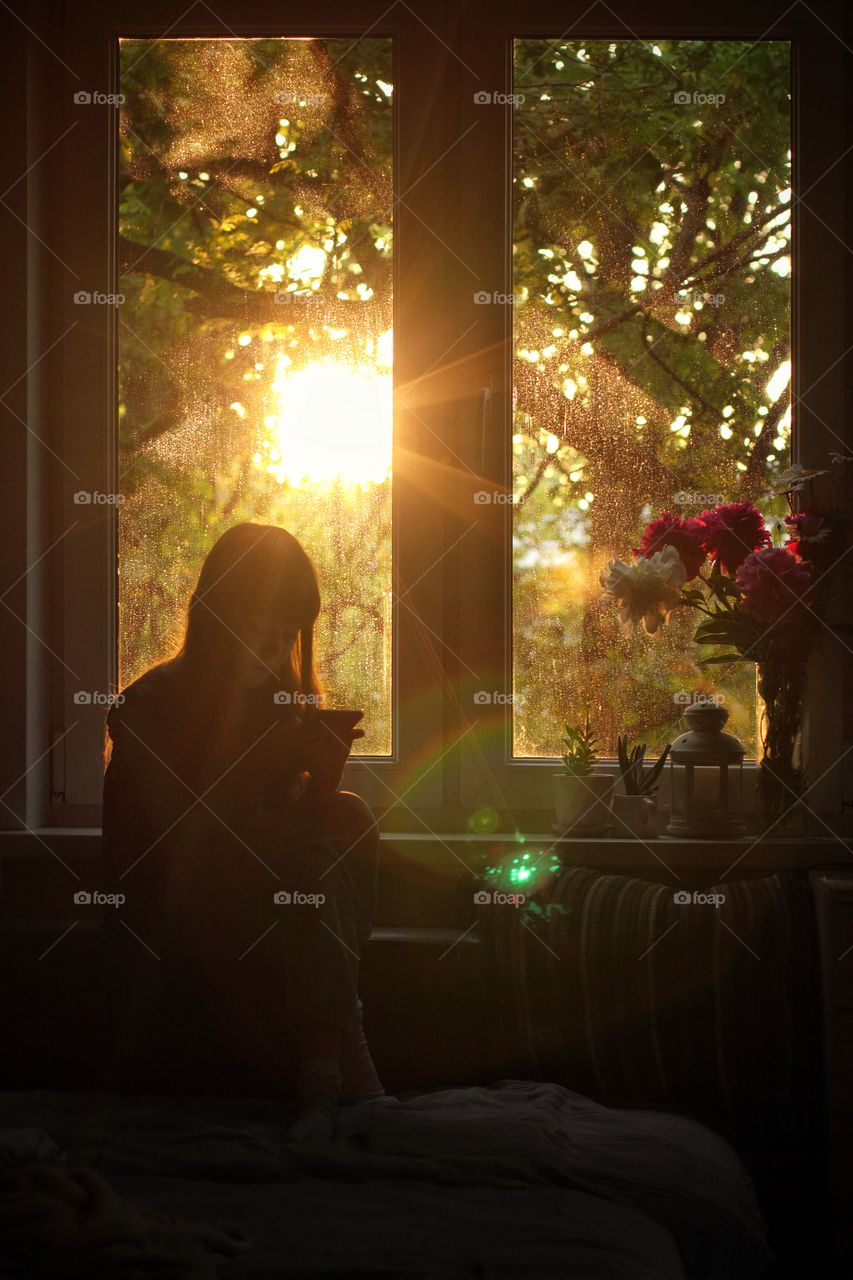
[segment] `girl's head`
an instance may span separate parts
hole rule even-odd
[[[186,633],[181,653],[188,668],[203,680],[215,679],[249,687],[270,683],[296,694],[317,696],[318,690],[313,667],[313,628],[320,609],[320,598],[315,568],[299,541],[284,529],[270,525],[242,523],[225,531],[208,553],[189,604]]]

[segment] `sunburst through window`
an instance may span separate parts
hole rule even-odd
[[[119,247],[123,303],[119,326],[119,469],[122,500],[119,525],[120,672],[123,684],[172,651],[181,632],[186,601],[206,552],[226,526],[250,518],[282,525],[299,537],[319,568],[324,600],[317,653],[329,704],[364,707],[366,735],[357,752],[383,756],[392,749],[391,518],[392,424],[392,48],[387,37],[360,40],[228,39],[121,40]]]

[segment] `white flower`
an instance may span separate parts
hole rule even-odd
[[[641,620],[647,633],[654,634],[667,619],[680,599],[680,589],[686,580],[686,571],[675,546],[668,545],[648,558],[641,557],[629,565],[616,558],[612,559],[600,575],[600,582],[606,593],[620,605],[619,618],[624,630],[629,631]]]

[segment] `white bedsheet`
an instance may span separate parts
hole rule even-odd
[[[75,1163],[95,1164],[120,1190],[174,1198],[174,1213],[185,1218],[223,1212],[258,1238],[243,1267],[290,1242],[304,1253],[306,1275],[328,1256],[338,1268],[353,1256],[370,1260],[374,1273],[416,1277],[438,1275],[619,1277],[702,1280],[749,1280],[760,1275],[770,1258],[748,1175],[728,1144],[703,1126],[679,1117],[602,1107],[560,1086],[506,1080],[490,1088],[445,1090],[406,1098],[402,1103],[344,1108],[334,1143],[313,1149],[288,1146],[283,1139],[290,1115],[274,1103],[105,1097],[36,1092],[0,1095],[0,1126],[33,1125],[42,1128]],[[451,1270],[416,1270],[425,1242]],[[365,1253],[352,1255],[351,1232],[370,1221]],[[280,1257],[277,1271],[235,1271],[233,1275],[289,1275]],[[303,1225],[311,1220],[318,1239],[313,1245]],[[395,1241],[386,1267],[382,1241]],[[553,1272],[554,1260],[566,1256],[565,1270]],[[369,1271],[331,1271],[326,1274],[367,1275]],[[584,1255],[576,1267],[571,1249]],[[248,1218],[234,1213],[238,1201]],[[524,1246],[513,1245],[512,1228]],[[181,1179],[169,1187],[162,1178]]]
[[[670,1234],[646,1215],[622,1205],[566,1189],[548,1188],[498,1190],[378,1181],[365,1184],[339,1183],[309,1179],[293,1184],[231,1184],[118,1177],[111,1180],[125,1197],[150,1209],[208,1222],[231,1221],[250,1235],[254,1246],[220,1272],[222,1280],[256,1280],[316,1276],[331,1280],[366,1280],[367,1276],[391,1280],[468,1280],[686,1280],[677,1248]]]

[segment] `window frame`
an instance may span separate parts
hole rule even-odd
[[[291,9],[285,23],[264,4],[219,6],[229,19],[227,27],[209,11],[199,10],[174,23],[166,5],[129,3],[91,18],[84,28],[68,21],[63,40],[54,35],[65,62],[80,69],[80,80],[111,94],[118,91],[118,37],[201,37],[302,36],[358,38],[360,30],[394,39],[395,76],[403,78],[408,90],[395,98],[395,219],[394,286],[395,384],[422,384],[447,349],[446,321],[421,334],[424,305],[410,268],[404,289],[399,286],[408,262],[423,264],[424,291],[433,301],[442,274],[443,238],[440,164],[453,114],[425,141],[418,106],[418,88],[436,84],[444,55],[440,41],[424,43],[422,25],[403,9],[395,18],[377,22],[369,6],[333,6],[319,23],[306,5]],[[439,503],[423,490],[423,467],[442,455],[445,431],[433,420],[442,403],[414,406],[395,390],[395,468],[393,477],[395,722],[393,755],[352,759],[344,780],[377,808],[397,810],[397,824],[415,824],[442,804],[444,775],[437,766],[414,776],[406,761],[427,754],[429,724],[443,721],[443,682],[435,677],[434,639],[443,629],[444,580],[435,550],[442,537],[443,513]],[[115,691],[115,642],[117,631],[116,520],[85,506],[76,513],[89,541],[58,546],[50,582],[61,655],[81,655],[53,687],[53,722],[68,728],[75,690]],[[58,454],[88,482],[79,487],[110,493],[116,492],[116,336],[121,317],[104,308],[88,310],[83,333],[69,305],[64,309],[74,330],[62,339],[60,385],[64,401],[74,406],[77,430],[67,434],[53,421]],[[74,225],[94,227],[83,252],[87,288],[116,292],[116,213],[114,197],[117,162],[116,116],[93,110],[71,123],[62,162],[66,191],[74,193]],[[54,794],[47,809],[52,825],[90,824],[99,819],[102,717],[92,714],[81,728],[78,722],[54,754]],[[50,84],[46,94],[55,115],[65,122],[67,105]],[[80,575],[74,568],[84,558],[86,599],[80,608]],[[403,705],[418,702],[419,716],[401,714]],[[55,518],[61,519],[60,493],[51,494]],[[86,177],[82,192],[72,178],[82,171]],[[97,637],[95,619],[103,620]],[[79,421],[89,411],[88,425]]]
[[[2,22],[21,65],[3,89],[11,104],[26,70],[29,129],[9,151],[10,203],[29,234],[5,210],[7,269],[27,325],[7,351],[10,388],[2,408],[26,421],[27,431],[9,421],[7,474],[25,475],[27,502],[13,501],[2,514],[10,545],[29,548],[11,560],[7,584],[17,617],[0,616],[9,640],[7,679],[12,729],[0,753],[8,794],[0,824],[18,828],[98,826],[100,776],[93,762],[100,735],[88,724],[88,757],[75,751],[73,690],[111,688],[115,649],[115,526],[94,508],[73,510],[62,460],[93,489],[114,492],[116,315],[90,307],[84,324],[67,298],[70,279],[59,261],[71,257],[83,288],[115,280],[115,121],[106,108],[73,114],[75,87],[115,86],[117,36],[340,35],[365,31],[395,39],[395,175],[394,314],[395,344],[395,754],[388,760],[355,760],[344,780],[385,814],[388,829],[440,835],[463,830],[471,811],[494,804],[506,829],[549,830],[553,761],[513,760],[509,706],[477,707],[476,689],[511,690],[511,510],[505,506],[473,507],[473,493],[484,483],[505,487],[512,473],[508,409],[512,353],[510,308],[475,306],[476,288],[511,293],[510,108],[477,111],[472,94],[480,87],[511,93],[513,38],[572,34],[594,37],[790,39],[794,56],[794,261],[792,315],[795,458],[816,464],[840,446],[846,355],[843,179],[851,164],[843,152],[850,114],[826,132],[827,98],[841,104],[844,81],[843,5],[831,0],[823,20],[801,6],[780,16],[763,0],[749,10],[723,0],[711,21],[661,3],[623,5],[621,13],[575,4],[557,20],[544,0],[436,3],[427,23],[406,5],[331,4],[320,22],[305,0],[288,6],[287,19],[267,0],[194,8],[176,22],[171,3],[95,0],[81,23],[72,4],[23,4]],[[844,674],[842,646],[826,640],[811,665],[805,740],[820,813],[835,815],[841,810],[844,707],[837,695]],[[445,110],[424,112],[434,93],[445,94]],[[56,166],[41,163],[51,147]]]
[[[843,284],[845,262],[843,189],[844,133],[825,133],[826,99],[842,102],[845,48],[824,24],[802,8],[779,16],[769,4],[755,4],[746,16],[732,4],[719,5],[713,21],[692,11],[674,18],[667,4],[623,4],[618,18],[612,9],[590,13],[561,33],[548,15],[548,5],[539,1],[524,6],[507,2],[493,25],[487,47],[489,90],[512,93],[512,41],[516,38],[559,38],[561,34],[592,38],[788,39],[792,44],[792,120],[794,215],[791,317],[792,345],[792,461],[823,466],[831,449],[840,450],[850,431],[828,425],[845,423],[843,394],[846,348]],[[462,767],[463,812],[491,805],[511,820],[504,827],[550,831],[553,777],[560,761],[512,757],[512,707],[507,703],[466,713],[478,723],[491,748],[484,751],[472,734]],[[493,563],[488,554],[470,555],[460,574],[460,595],[479,615],[470,629],[476,640],[476,668],[496,673],[495,689],[512,692],[512,621],[511,506],[483,507],[481,547],[500,539],[505,549],[502,564]],[[843,681],[845,641],[823,630],[810,663],[803,750],[809,775],[817,779],[810,806],[821,815],[841,815],[844,797],[844,711],[837,692]],[[496,404],[493,440],[484,474],[497,489],[513,490],[509,407],[512,383],[512,315],[508,305],[486,307],[478,334],[482,346],[496,353],[490,375],[493,386],[503,389]],[[478,146],[494,167],[500,151],[503,179],[501,251],[483,252],[483,289],[512,295],[511,107],[505,107],[502,121],[493,120],[487,140],[479,133]],[[817,482],[817,501],[831,502],[830,484]],[[478,191],[487,180],[482,159],[471,185]],[[841,30],[841,6],[835,6],[836,29]],[[612,769],[612,761],[601,760],[598,771]],[[808,210],[801,202],[799,192],[809,193]],[[466,701],[471,707],[474,691],[469,682]],[[747,766],[754,792],[755,765]],[[833,282],[821,297],[819,282]],[[469,304],[459,326],[476,308]],[[481,238],[493,247],[496,236]]]

